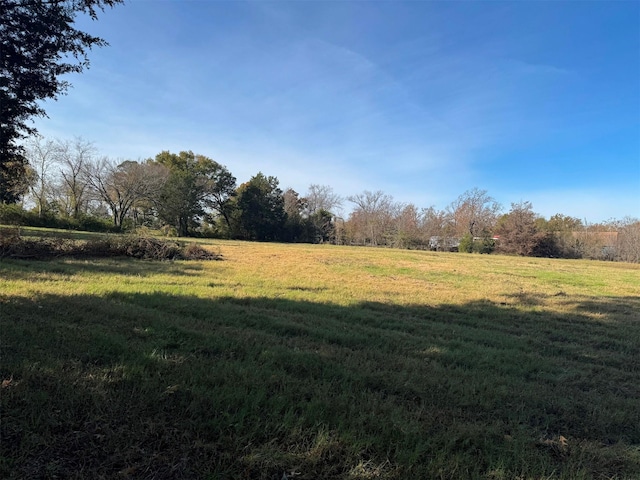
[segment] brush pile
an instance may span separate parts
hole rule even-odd
[[[40,260],[63,257],[85,258],[112,257],[128,257],[149,260],[220,260],[222,256],[194,243],[186,244],[173,240],[158,239],[154,237],[125,235],[110,235],[88,240],[77,240],[61,237],[23,237],[18,229],[0,229],[0,258],[35,259]]]

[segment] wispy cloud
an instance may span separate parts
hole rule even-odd
[[[532,163],[543,162],[542,168],[551,169],[560,162],[562,174],[580,162],[582,175],[565,181],[566,196],[555,182],[553,197],[569,200],[579,193],[603,187],[592,179],[598,177],[597,164],[614,158],[629,171],[640,156],[639,142],[627,139],[633,121],[640,123],[637,106],[640,63],[629,42],[615,41],[601,35],[589,43],[590,26],[600,23],[603,9],[582,7],[582,20],[571,25],[571,36],[558,16],[574,12],[573,7],[547,4],[542,9],[516,4],[472,4],[348,2],[341,3],[179,2],[134,2],[97,23],[98,33],[109,39],[113,46],[92,53],[93,69],[71,79],[75,86],[69,96],[47,106],[51,119],[37,123],[43,132],[61,136],[81,135],[96,142],[106,155],[149,158],[163,149],[197,151],[228,165],[241,182],[260,170],[301,191],[311,183],[331,184],[342,195],[380,189],[403,201],[444,206],[464,190],[476,186],[508,194],[507,203],[525,193],[547,208],[545,185],[528,178]],[[598,65],[591,65],[581,51],[590,48],[600,55]],[[617,153],[613,156],[605,138],[616,141]],[[620,16],[626,8],[618,5],[606,10]],[[584,44],[574,43],[577,34]]]

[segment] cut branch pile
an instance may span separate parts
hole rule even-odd
[[[128,257],[149,260],[220,260],[222,256],[196,244],[185,245],[177,241],[160,239],[154,237],[132,236],[112,236],[83,241],[57,237],[41,238],[24,238],[16,228],[12,230],[0,230],[0,258],[15,258],[40,260],[63,257],[85,258],[90,257]]]

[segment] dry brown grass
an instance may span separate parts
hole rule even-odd
[[[219,241],[217,245],[225,259],[225,269],[233,279],[240,279],[245,293],[258,296],[278,291],[277,295],[287,298],[352,305],[364,301],[372,301],[400,305],[436,305],[486,301],[527,309],[548,308],[565,311],[573,298],[595,296],[640,296],[640,265],[592,261],[530,258],[504,256],[397,250],[335,246],[283,245]]]

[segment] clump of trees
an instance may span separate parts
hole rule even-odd
[[[281,188],[277,178],[260,172],[241,185],[227,167],[205,156],[188,151],[176,153],[164,151],[146,160],[116,160],[100,156],[91,143],[79,138],[62,141],[32,137],[25,145],[28,181],[23,206],[6,204],[0,206],[0,222],[106,231],[129,231],[143,227],[178,236],[204,236],[261,241],[306,242],[482,253],[495,252],[514,255],[618,260],[632,262],[640,262],[640,221],[630,218],[591,226],[578,219],[559,213],[546,220],[535,213],[529,201],[514,203],[506,214],[488,191],[476,188],[466,191],[440,211],[434,207],[418,208],[415,204],[398,202],[382,191],[365,191],[342,198],[326,185],[311,185],[303,195],[290,188]],[[344,201],[350,205],[351,212],[344,218],[341,214]]]
[[[25,156],[28,160],[28,188],[23,198],[27,210],[5,202],[0,210],[0,222],[96,230],[125,231],[143,227],[153,228],[178,236],[206,236],[266,241],[326,242],[334,239],[335,213],[329,211],[340,207],[342,200],[329,186],[311,185],[307,196],[302,196],[292,189],[281,190],[277,178],[259,172],[247,182],[239,185],[227,167],[205,156],[186,151],[175,153],[164,151],[151,158],[139,161],[113,159],[99,155],[91,143],[81,138],[70,140],[48,140],[35,136],[25,143]]]

